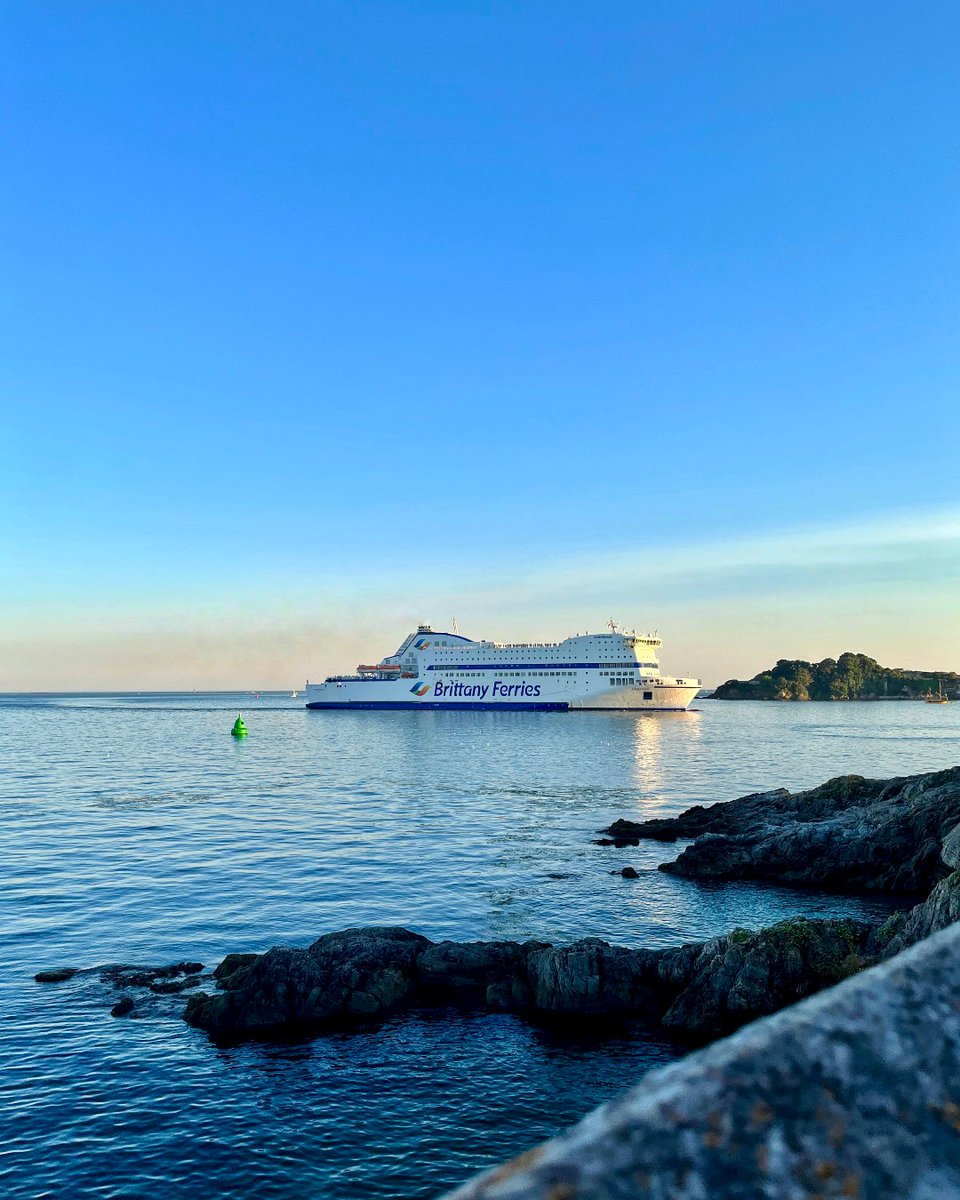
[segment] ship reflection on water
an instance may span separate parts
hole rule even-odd
[[[667,780],[665,757],[668,746],[671,754],[676,754],[680,747],[684,755],[696,755],[702,738],[702,714],[697,708],[683,712],[670,712],[629,715],[633,745],[633,782],[638,790],[633,798],[635,815],[640,819],[671,815],[678,811],[676,796],[665,799]]]

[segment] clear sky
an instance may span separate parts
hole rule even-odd
[[[258,0],[7,0],[0,11],[2,318],[0,322],[0,689],[292,686],[392,650],[413,622],[458,623],[468,635],[544,640],[618,621],[662,632],[665,668],[716,680],[753,673],[780,657],[821,657],[854,648],[893,665],[960,668],[959,396],[960,6],[952,2],[568,0]]]

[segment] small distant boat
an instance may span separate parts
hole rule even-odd
[[[297,698],[299,694],[296,690],[295,690],[291,692],[291,698]]]
[[[929,692],[924,698],[926,703],[931,704],[946,704],[950,703],[948,696],[944,694],[942,681],[938,681],[938,693],[935,695]]]

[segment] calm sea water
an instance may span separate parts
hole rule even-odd
[[[397,1018],[361,1034],[219,1048],[171,1014],[113,1021],[105,989],[91,984],[34,985],[33,972],[51,966],[198,958],[211,966],[227,951],[307,943],[326,931],[367,923],[401,923],[434,938],[539,938],[560,942],[594,934],[622,944],[661,946],[702,939],[738,925],[759,926],[793,913],[875,915],[889,908],[883,900],[828,898],[758,885],[703,885],[663,875],[654,868],[677,849],[653,845],[622,851],[592,845],[596,830],[619,816],[653,816],[774,786],[805,787],[844,772],[881,776],[940,768],[960,762],[960,707],[913,704],[763,704],[704,702],[688,714],[310,713],[288,696],[241,700],[251,736],[239,745],[227,735],[240,701],[235,695],[0,696],[0,1088],[0,1194],[9,1197],[190,1197],[227,1194],[285,1198],[427,1197],[555,1132],[680,1052],[670,1041],[631,1029],[597,1031],[531,1026],[511,1016],[434,1013]],[[642,873],[634,882],[609,873],[629,862]]]

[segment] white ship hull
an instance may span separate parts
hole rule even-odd
[[[504,644],[470,639],[421,626],[395,653],[374,666],[361,667],[355,676],[329,676],[323,683],[306,685],[306,707],[314,709],[395,710],[435,710],[578,711],[601,710],[675,711],[687,709],[701,688],[699,679],[667,677],[661,674],[656,654],[661,640],[653,635],[619,632],[578,635],[559,643]]]

